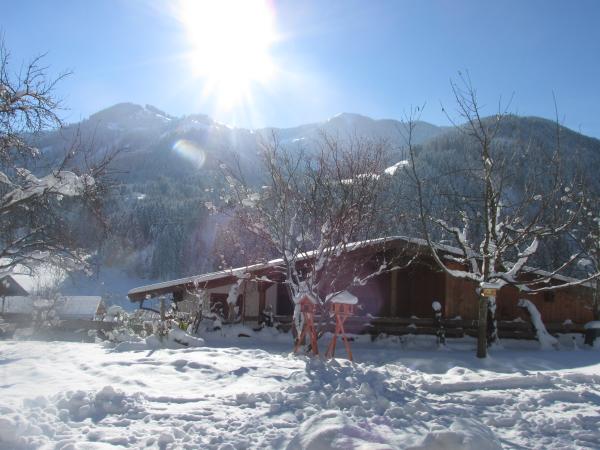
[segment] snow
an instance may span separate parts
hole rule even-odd
[[[433,335],[379,339],[372,343],[360,336],[352,343],[356,364],[343,360],[326,361],[291,355],[291,338],[272,329],[246,338],[225,337],[222,331],[204,334],[205,346],[115,351],[110,345],[69,342],[0,341],[0,448],[153,448],[225,449],[230,448],[393,449],[597,448],[600,436],[600,351],[592,349],[562,349],[555,352],[540,352],[529,342],[503,340],[503,348],[492,348],[486,361],[474,357],[474,339],[448,340],[447,351],[439,352]]]
[[[524,299],[519,299],[518,305],[526,309],[529,313],[534,327],[536,331],[536,336],[542,349],[551,349],[556,347],[558,343],[557,339],[548,333],[544,324],[540,313],[535,305],[531,301]]]
[[[102,298],[98,296],[66,296],[61,298],[62,300],[58,309],[58,313],[61,318],[72,318],[93,319],[97,312],[99,306],[102,300]]]
[[[334,293],[327,295],[326,300],[333,303],[354,305],[358,304],[358,298],[349,292],[347,291],[343,291]]]
[[[584,325],[584,329],[600,329],[600,321],[593,321],[589,322]]]
[[[387,167],[384,171],[385,174],[393,176],[397,171],[399,169],[408,165],[409,165],[409,161],[407,160],[402,160],[389,167]]]
[[[12,186],[13,184],[6,174],[0,171],[0,183],[5,184],[9,186]]]
[[[475,420],[458,418],[448,429],[441,428],[434,430],[428,433],[419,445],[408,447],[412,450],[423,449],[452,449],[475,450],[498,450],[502,449],[500,441],[487,426]]]
[[[142,294],[151,291],[166,289],[177,286],[187,284],[192,284],[198,286],[209,281],[217,280],[226,277],[233,276],[242,278],[247,276],[248,272],[254,271],[270,267],[275,265],[275,262],[270,262],[266,264],[258,264],[210,273],[189,277],[142,286],[131,289],[128,291],[127,295],[131,295]],[[280,263],[281,259],[276,261]]]
[[[117,346],[116,350],[120,351],[137,350],[145,350],[143,349],[155,350],[163,348],[171,348],[178,349],[182,347],[200,347],[204,346],[204,340],[198,337],[192,336],[177,328],[172,328],[163,339],[162,342],[157,336],[153,335],[148,337],[140,344],[131,346],[127,341]]]
[[[307,300],[311,303],[315,305],[319,303],[317,298],[311,293],[306,291],[300,291],[299,293],[294,296],[293,301],[295,305],[299,305],[303,300]]]
[[[26,183],[25,187],[17,187],[3,196],[2,200],[3,206],[6,208],[16,203],[23,201],[31,197],[40,196],[45,192],[49,192],[56,195],[69,196],[77,196],[82,194],[86,187],[94,185],[94,179],[90,176],[85,175],[79,176],[70,171],[60,171],[38,178],[26,169],[20,168],[16,169],[20,176],[24,179]]]
[[[502,283],[492,282],[481,282],[479,285],[481,289],[493,289],[498,290],[503,287],[503,284]]]
[[[119,305],[112,305],[107,308],[105,315],[105,321],[111,321],[118,317],[118,316],[123,314],[126,311]]]
[[[228,292],[227,303],[229,305],[236,305],[238,299],[238,295],[242,280],[238,280],[236,283],[232,284]]]
[[[247,207],[251,207],[249,208],[255,207],[257,202],[260,201],[261,197],[259,193],[250,193],[248,196],[242,199],[242,204]]]
[[[35,268],[35,273],[28,268],[20,264],[15,265],[7,272],[0,273],[0,276],[7,275],[11,276],[19,285],[29,293],[34,293],[41,289],[52,289],[65,280],[66,276],[65,271],[51,264],[45,263],[40,263]],[[0,263],[8,263],[11,261],[7,258],[0,258]]]
[[[55,309],[60,319],[84,319],[93,320],[98,308],[102,299],[97,296],[62,296],[57,299],[55,303]],[[4,312],[16,314],[32,314],[36,300],[35,297],[14,296],[12,297],[6,297],[4,303]]]

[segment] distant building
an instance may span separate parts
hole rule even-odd
[[[30,294],[10,275],[5,275],[0,278],[0,296],[1,302],[0,313],[4,314],[5,310],[6,302],[6,298],[27,296]]]
[[[0,297],[17,296],[25,296],[29,295],[28,291],[24,288],[10,275],[5,275],[0,278]]]
[[[93,320],[102,312],[103,308],[102,298],[99,296],[59,296],[52,307],[56,312],[60,320]],[[2,309],[2,315],[8,318],[30,316],[34,311],[35,303],[40,301],[34,297],[28,296],[8,296],[3,298]]]

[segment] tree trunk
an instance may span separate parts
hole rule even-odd
[[[161,342],[163,341],[163,337],[165,322],[165,301],[163,297],[161,297],[160,300],[160,318],[161,322],[160,324],[159,341]]]
[[[477,358],[485,358],[487,355],[487,327],[488,305],[488,301],[487,297],[480,296],[479,306],[478,323]]]
[[[165,320],[165,303],[164,298],[160,298],[160,319],[163,323]]]
[[[593,320],[596,321],[600,320],[600,279],[596,279],[595,284],[595,289],[594,289],[592,294],[593,298]]]
[[[498,333],[496,315],[496,297],[488,297],[488,324],[487,323],[488,332],[487,339],[490,346],[498,341]]]

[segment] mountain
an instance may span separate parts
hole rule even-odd
[[[522,177],[528,170],[539,169],[540,157],[543,153],[547,156],[558,150],[561,162],[561,169],[568,174],[578,172],[585,176],[595,192],[600,193],[600,177],[596,176],[600,165],[600,140],[592,137],[588,137],[563,126],[557,127],[556,122],[538,117],[525,117],[513,115],[507,115],[502,121],[495,141],[508,153],[515,153],[528,160],[521,160],[513,166],[515,172],[519,171]],[[423,143],[421,157],[429,159],[433,165],[446,158],[460,158],[472,151],[475,144],[471,138],[456,128],[452,128]],[[483,121],[492,122],[495,118],[488,118]]]
[[[387,119],[375,120],[366,116],[352,113],[341,113],[325,121],[308,124],[286,129],[270,128],[258,131],[263,134],[270,134],[273,130],[283,142],[296,143],[307,143],[319,139],[323,133],[336,138],[344,138],[356,136],[374,139],[384,139],[397,147],[404,144],[404,138],[403,134],[405,127],[399,120]],[[415,127],[414,140],[417,145],[443,133],[448,128],[436,126],[426,122],[418,122]]]
[[[115,164],[118,186],[115,194],[107,204],[112,233],[101,252],[100,263],[102,267],[123,270],[139,283],[140,278],[163,280],[214,270],[221,264],[213,251],[225,218],[211,215],[205,204],[217,200],[225,183],[220,168],[221,163],[231,164],[239,162],[250,175],[256,177],[259,173],[259,142],[276,132],[281,143],[291,149],[303,148],[309,151],[324,133],[342,140],[353,136],[387,140],[397,153],[391,163],[405,159],[400,150],[405,144],[402,122],[391,119],[376,120],[359,114],[343,113],[324,121],[287,128],[268,128],[252,130],[227,126],[201,114],[175,117],[152,106],[121,103],[98,112],[79,123],[71,124],[58,131],[43,133],[36,142],[46,158],[58,158],[69,141],[79,138],[82,145],[101,149],[119,148],[123,150]],[[419,159],[431,165],[442,164],[445,159],[464,157],[472,144],[459,130],[418,121],[413,134],[413,143],[419,147]],[[555,147],[556,127],[554,122],[535,117],[509,116],[497,137],[513,150],[525,142],[534,145],[541,150]],[[600,193],[600,182],[595,172],[600,165],[600,141],[562,127],[561,132],[561,148],[569,171],[582,166],[597,183],[596,190]]]
[[[282,144],[292,149],[300,147],[310,150],[324,133],[337,139],[344,139],[356,136],[389,141],[391,148],[398,149],[403,146],[402,123],[392,119],[376,120],[357,114],[343,113],[327,120],[290,128],[267,128],[251,130],[231,127],[217,122],[205,115],[197,114],[180,117],[174,117],[150,105],[143,106],[130,103],[120,103],[98,112],[81,122],[66,126],[60,133],[53,132],[43,135],[37,145],[44,150],[47,156],[59,157],[62,153],[65,143],[75,139],[80,135],[84,145],[102,149],[117,148],[125,149],[116,164],[116,168],[128,174],[121,179],[125,184],[144,183],[151,177],[162,176],[175,179],[198,176],[200,169],[210,172],[216,170],[221,163],[233,163],[239,161],[249,173],[256,173],[257,155],[260,142],[271,138],[275,132]],[[414,141],[417,145],[443,133],[448,129],[419,121],[414,130]],[[193,147],[181,152],[177,144],[183,141]],[[400,154],[391,157],[402,159]],[[202,162],[202,167],[198,168],[198,161]],[[196,159],[191,151],[198,153]]]

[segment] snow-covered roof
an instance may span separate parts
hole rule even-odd
[[[101,296],[62,296],[56,302],[56,311],[60,319],[93,319],[102,300]],[[7,297],[4,302],[4,313],[13,314],[32,314],[34,302],[38,301],[34,297],[26,296],[14,296],[12,297]],[[0,299],[0,309],[2,306]]]
[[[63,297],[64,302],[60,307],[58,313],[61,318],[86,318],[93,319],[102,300],[101,296],[69,296]]]
[[[326,299],[329,300],[333,303],[354,305],[358,304],[358,298],[349,292],[347,291],[342,291],[340,292],[334,293],[327,295]]]
[[[313,304],[318,304],[318,300],[316,299],[314,295],[309,292],[301,292],[296,295],[293,300],[295,304],[301,303],[304,299],[308,300],[309,301]]]
[[[41,263],[36,266],[35,271],[32,272],[29,268],[19,264],[8,269],[0,272],[0,279],[8,276],[18,283],[26,292],[22,292],[14,295],[27,295],[33,293],[41,288],[53,288],[65,280],[66,276],[65,271],[51,264],[47,264]],[[10,263],[10,258],[0,258],[0,263]]]
[[[187,285],[200,285],[210,281],[216,280],[228,277],[233,277],[242,278],[246,276],[248,272],[258,270],[265,268],[271,267],[276,265],[274,261],[267,262],[269,263],[251,265],[237,268],[204,274],[173,280],[147,285],[131,289],[128,293],[128,296],[167,289],[178,286]]]
[[[274,268],[282,264],[284,259],[278,258],[265,263],[257,264],[204,274],[173,280],[138,287],[130,290],[128,295],[132,301],[139,301],[140,295],[154,295],[158,292],[165,293],[169,289],[189,285],[199,286],[209,282],[231,277],[240,278],[248,278],[250,273],[255,273],[265,269]],[[429,247],[425,239],[400,236],[391,236],[389,237],[379,238],[349,243],[346,247],[346,251],[353,251],[360,248],[382,244],[401,242],[423,248]],[[524,266],[521,273],[529,273],[567,283],[580,281],[571,277],[550,273],[543,270]],[[462,257],[462,252],[459,248],[443,244],[434,244],[438,251]],[[308,251],[298,255],[297,262],[309,259],[315,255],[316,251]],[[584,286],[590,287],[591,283],[583,283]]]
[[[10,296],[27,295],[28,293],[27,289],[11,275],[5,275],[0,277],[0,297],[6,296]]]
[[[584,329],[588,330],[589,329],[600,329],[600,321],[593,321],[589,322],[584,325]]]
[[[156,283],[135,288],[128,291],[128,297],[139,297],[140,294],[145,294],[154,293],[158,291],[165,291],[171,288],[188,285],[192,285],[199,286],[208,282],[230,277],[241,278],[246,278],[250,272],[257,272],[264,269],[273,268],[283,263],[283,259],[279,258],[263,263],[257,264],[204,274]],[[351,243],[346,246],[346,251],[352,251],[365,246],[369,246],[396,240],[407,240],[407,238],[395,237],[389,238],[380,238]],[[315,251],[308,251],[302,253],[298,256],[297,261],[301,261],[314,257]],[[131,299],[134,301],[140,301],[137,299]]]

